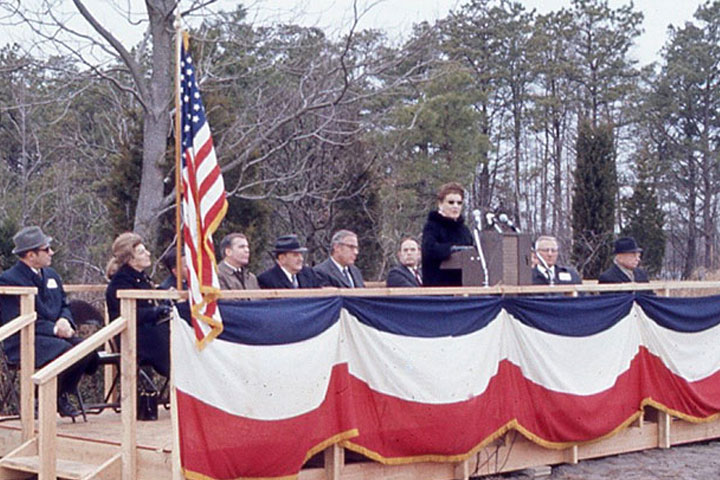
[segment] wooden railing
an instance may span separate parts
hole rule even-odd
[[[38,454],[40,459],[39,479],[56,479],[56,465],[57,459],[55,446],[56,428],[57,383],[59,375],[74,364],[94,351],[116,335],[121,334],[122,348],[131,349],[130,345],[134,345],[134,338],[129,338],[135,333],[135,328],[129,328],[130,321],[121,316],[91,336],[75,347],[69,350],[42,368],[32,376],[32,380],[38,387]],[[130,374],[126,376],[125,357],[121,369],[121,373],[123,381],[123,394],[125,390],[125,382],[134,384],[135,369],[129,370]],[[130,398],[123,395],[121,401],[121,409],[129,408],[128,402],[135,404],[134,395]],[[130,447],[125,444],[126,436],[123,434],[123,452]],[[134,354],[129,361],[135,362]],[[129,428],[123,423],[123,430]],[[133,452],[135,446],[133,442]]]
[[[22,432],[21,437],[23,442],[30,440],[34,432],[34,390],[31,386],[31,376],[34,371],[35,357],[35,334],[34,323],[36,319],[35,306],[35,297],[38,288],[32,287],[7,287],[0,287],[0,295],[14,295],[19,296],[20,312],[19,316],[0,328],[0,342],[20,331],[20,419]]]

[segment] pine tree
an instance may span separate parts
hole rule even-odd
[[[622,229],[622,236],[632,236],[644,250],[642,261],[643,265],[651,275],[656,275],[661,272],[665,250],[666,237],[663,230],[664,220],[664,213],[659,207],[655,188],[652,181],[653,173],[647,158],[643,157],[637,161],[638,173],[638,181],[631,196],[623,202],[623,209],[625,224]]]
[[[608,264],[612,251],[612,243],[614,223],[615,201],[617,186],[612,127],[606,124],[594,127],[587,121],[583,121],[579,124],[577,143],[577,163],[574,175],[575,180],[572,209],[573,213],[572,223],[573,227],[573,261],[585,278],[596,278]]]

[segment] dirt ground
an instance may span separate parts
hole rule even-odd
[[[720,479],[720,440],[679,446],[665,450],[655,449],[592,460],[583,460],[575,465],[559,465],[552,468],[552,474],[548,476],[535,476],[532,470],[507,474],[500,476],[484,477],[484,480],[495,479],[493,480],[508,479],[525,480],[534,478],[552,480],[606,480],[610,479],[631,480],[711,480]]]

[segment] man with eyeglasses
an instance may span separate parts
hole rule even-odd
[[[347,230],[339,230],[333,234],[330,247],[330,257],[325,261],[313,268],[325,285],[340,288],[364,288],[364,283],[362,273],[354,264],[357,258],[359,251],[358,237],[354,232]]]
[[[532,271],[532,283],[536,285],[563,284],[581,284],[582,280],[577,270],[571,267],[557,265],[559,251],[557,239],[551,236],[541,236],[536,240],[535,247],[535,255],[539,256],[537,264]]]
[[[255,275],[249,271],[247,267],[250,259],[250,251],[249,242],[246,236],[241,233],[235,232],[227,235],[221,240],[220,247],[223,256],[223,260],[218,265],[218,276],[221,289],[226,290],[250,290],[259,289],[258,281]]]
[[[19,258],[15,265],[0,275],[0,286],[14,286],[35,287],[39,290],[35,298],[35,309],[37,316],[35,323],[35,368],[39,368],[50,362],[83,340],[77,335],[77,327],[74,322],[60,276],[50,265],[54,252],[50,245],[52,238],[45,235],[38,226],[24,227],[13,237],[14,245],[13,253]],[[59,376],[57,410],[63,416],[75,417],[80,414],[68,400],[67,393],[75,393],[81,377],[83,373],[93,374],[97,367],[97,353],[92,353],[68,368]],[[0,299],[0,310],[3,325],[20,315],[19,295],[2,295]],[[9,362],[13,364],[20,364],[20,339],[18,333],[3,341],[3,347]]]

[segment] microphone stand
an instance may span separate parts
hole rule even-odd
[[[549,285],[552,286],[554,285],[554,276],[550,270],[546,262],[543,258],[537,251],[534,247],[532,250],[535,255],[537,259],[545,269],[547,273],[547,276],[549,281]]]
[[[489,285],[488,271],[486,262],[482,247],[481,245],[479,233],[480,233],[480,225],[477,221],[473,230],[473,235],[475,242],[476,247],[484,274],[483,285],[484,287],[488,287]]]

